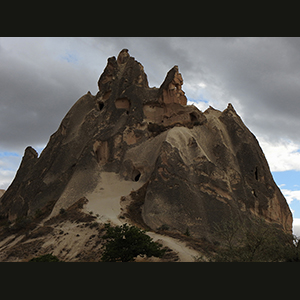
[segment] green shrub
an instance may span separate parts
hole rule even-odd
[[[66,212],[64,208],[61,208],[59,212],[60,214],[64,214]]]
[[[161,257],[164,255],[165,251],[159,243],[153,242],[152,238],[145,234],[145,231],[138,228],[134,226],[128,226],[126,223],[120,226],[112,227],[109,223],[105,223],[106,234],[102,237],[107,240],[103,247],[104,251],[102,258],[102,262],[130,262],[135,260],[138,255],[150,257],[153,256],[157,257]]]
[[[90,223],[89,227],[92,229],[93,228],[97,228],[99,225],[99,223],[95,221],[95,222]]]
[[[46,254],[35,258],[31,258],[33,259],[29,260],[29,262],[63,262],[61,261],[55,256],[51,254]]]
[[[191,236],[190,231],[189,233],[189,228],[187,226],[185,233],[183,233],[187,236]]]
[[[164,230],[169,230],[169,226],[165,224],[163,224],[158,228],[157,229],[157,230],[166,231]]]
[[[32,220],[32,218],[27,216],[21,216],[23,217],[18,217],[15,222],[9,229],[10,231],[15,232],[26,229],[31,224]]]

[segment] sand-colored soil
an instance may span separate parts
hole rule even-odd
[[[160,243],[164,246],[166,246],[173,250],[178,255],[180,263],[181,262],[194,262],[195,260],[200,254],[199,252],[187,246],[185,242],[179,240],[171,237],[155,233],[156,232],[147,232],[148,235],[155,241]]]
[[[120,201],[121,197],[129,195],[131,191],[139,189],[143,184],[143,182],[138,182],[121,180],[118,174],[110,172],[102,172],[101,177],[97,186],[93,192],[86,195],[86,197],[89,201],[84,208],[89,214],[90,212],[94,215],[98,215],[97,222],[110,222],[116,225],[120,225],[125,222],[122,219],[117,218],[121,212],[121,208]],[[155,241],[157,241],[163,245],[172,249],[179,256],[179,261],[186,262],[191,262],[195,260],[195,257],[199,256],[199,253],[195,250],[187,246],[185,242],[179,240],[171,237],[148,231],[147,234]]]
[[[118,174],[111,172],[102,172],[101,177],[98,184],[93,192],[87,194],[86,197],[89,201],[85,207],[85,208],[88,213],[92,212],[93,215],[99,215],[98,219],[101,222],[105,222],[110,221],[116,225],[120,225],[122,224],[118,216],[121,212],[121,208],[120,201],[121,197],[129,195],[131,191],[139,189],[143,184],[143,182],[137,182],[131,181],[121,180]]]

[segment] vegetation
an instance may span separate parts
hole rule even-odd
[[[29,229],[34,227],[33,218],[28,216],[21,216],[23,217],[18,217],[12,225],[11,226],[9,221],[7,224],[7,227],[6,227],[9,232],[14,233],[18,232],[22,230],[29,230]]]
[[[61,214],[63,214],[67,211],[63,208],[61,208],[59,212]]]
[[[169,226],[165,224],[162,224],[161,226],[157,228],[157,230],[162,231],[169,230]]]
[[[128,226],[126,223],[120,226],[112,227],[109,223],[105,223],[106,234],[102,237],[107,240],[103,247],[104,251],[102,258],[103,262],[133,262],[138,255],[150,257],[153,256],[157,257],[161,257],[165,254],[165,249],[161,249],[162,245],[158,243],[153,241],[152,238],[145,234],[145,231],[138,228],[134,226]]]
[[[61,261],[55,256],[51,254],[46,254],[35,258],[31,258],[33,259],[29,260],[29,262],[63,262]]]
[[[190,231],[189,233],[189,228],[187,226],[185,233],[183,233],[187,236],[191,236]]]
[[[232,218],[219,224],[215,224],[215,232],[216,236],[221,242],[217,250],[217,254],[214,256],[213,261],[222,262],[276,262],[291,261],[300,262],[300,243],[297,237],[283,232],[280,228],[276,227],[276,225],[268,224],[263,219],[254,219],[243,222],[236,218]]]

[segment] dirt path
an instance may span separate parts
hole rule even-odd
[[[164,246],[166,246],[170,248],[174,251],[175,251],[179,258],[180,263],[181,262],[194,262],[196,257],[198,257],[200,253],[197,251],[186,245],[186,243],[177,239],[167,236],[158,234],[154,232],[147,232],[148,235],[155,241],[159,242]]]

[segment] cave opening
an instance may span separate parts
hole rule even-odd
[[[141,176],[141,174],[138,170],[135,170],[134,174],[133,172],[133,180],[136,182],[138,182]]]
[[[255,178],[258,182],[258,168],[256,166],[255,171]]]
[[[197,121],[197,117],[194,113],[190,113],[190,118],[191,122],[193,122]]]
[[[99,107],[100,112],[104,107],[104,103],[100,101],[100,102],[98,103]]]

